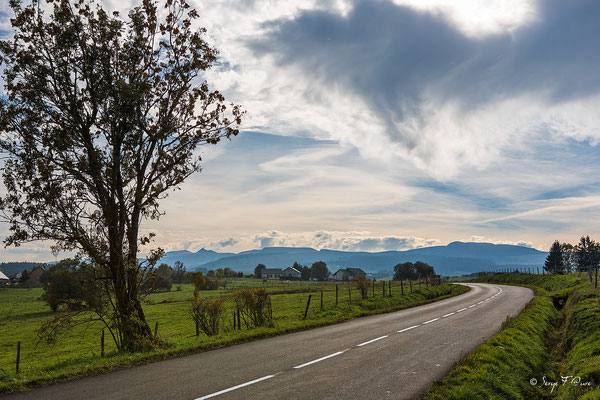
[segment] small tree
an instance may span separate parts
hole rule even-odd
[[[44,278],[44,293],[42,297],[48,304],[53,311],[57,311],[59,305],[66,305],[71,309],[77,309],[82,308],[85,300],[84,295],[82,281],[85,277],[79,271],[79,262],[74,259],[65,259],[56,264],[51,266],[45,271]]]
[[[590,281],[592,281],[592,273],[594,269],[597,269],[600,261],[600,245],[588,236],[582,236],[579,242],[575,248],[577,269],[580,272],[587,272]]]
[[[353,278],[354,284],[360,292],[363,300],[368,298],[368,290],[371,286],[373,283],[371,280],[367,279],[363,276],[357,276]]]
[[[301,273],[301,279],[304,280],[309,280],[310,278],[310,268],[306,265],[302,267],[300,271]]]
[[[315,279],[319,281],[324,281],[328,279],[329,275],[329,271],[327,267],[325,262],[319,261],[314,263],[313,263],[310,269],[310,277]]]
[[[561,250],[563,257],[563,261],[565,272],[569,273],[576,270],[576,253],[575,248],[572,244],[568,243],[561,243]]]
[[[211,300],[199,297],[197,292],[195,291],[190,309],[190,313],[195,323],[197,337],[201,329],[207,336],[212,336],[219,333],[224,319],[224,313],[226,309],[223,298],[216,298]]]
[[[402,281],[407,280],[413,280],[417,278],[417,274],[416,269],[413,263],[409,262],[406,262],[401,264],[397,264],[394,268],[394,280],[398,280]]]
[[[193,284],[195,289],[195,293],[196,293],[200,290],[201,290],[205,287],[207,279],[201,271],[196,271],[198,272],[193,272],[188,274],[188,278],[192,284]]]
[[[178,284],[185,282],[186,276],[186,268],[182,262],[178,261],[175,261],[173,271],[171,277],[173,282],[176,283],[180,283]]]
[[[21,284],[26,282],[30,279],[29,272],[27,269],[24,269],[21,274],[21,276],[19,280],[19,284],[20,282]]]
[[[264,326],[272,322],[272,310],[271,297],[265,288],[256,288],[252,289],[241,289],[237,290],[230,295],[236,305],[236,309],[240,311],[240,316],[247,328]]]
[[[262,264],[259,264],[255,267],[254,272],[255,277],[259,279],[262,278],[262,270],[267,268],[266,267],[266,266]]]
[[[561,245],[559,241],[555,241],[552,245],[550,249],[549,254],[546,258],[544,268],[548,273],[555,274],[564,274],[564,260],[562,252]]]

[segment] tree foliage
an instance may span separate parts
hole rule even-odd
[[[272,308],[271,297],[265,288],[255,288],[253,289],[239,289],[232,293],[231,297],[236,305],[236,309],[240,311],[240,317],[244,324],[247,328],[258,327],[267,325],[272,322]]]
[[[363,276],[357,276],[353,278],[353,280],[354,284],[359,291],[360,291],[362,299],[367,299],[368,295],[368,290],[371,286],[373,283],[371,280],[367,279]]]
[[[254,274],[256,278],[262,278],[262,270],[267,268],[266,267],[266,266],[262,264],[258,264],[255,268],[254,270]]]
[[[318,262],[313,263],[310,269],[310,277],[315,279],[319,281],[324,281],[328,279],[329,275],[329,271],[327,267],[325,262],[321,261],[316,261]]]
[[[554,274],[563,274],[565,271],[564,259],[560,242],[559,241],[555,241],[550,248],[549,253],[545,261],[544,269],[549,273]]]
[[[197,292],[195,291],[190,309],[190,313],[196,325],[196,336],[198,336],[201,329],[207,336],[212,336],[218,334],[221,330],[224,320],[224,313],[226,309],[223,298],[210,299],[199,297]]]
[[[203,38],[204,30],[191,27],[198,14],[183,0],[167,0],[161,3],[144,0],[123,19],[118,13],[109,13],[93,0],[46,0],[47,6],[34,3],[24,6],[17,0],[10,3],[15,16],[11,21],[15,33],[11,40],[0,41],[0,58],[4,72],[5,96],[0,96],[0,149],[5,155],[3,178],[7,193],[0,201],[0,208],[11,231],[5,240],[6,245],[17,245],[36,240],[51,240],[55,251],[74,250],[91,262],[92,275],[109,295],[114,312],[114,323],[120,350],[136,350],[152,337],[139,300],[139,288],[145,275],[161,255],[159,248],[143,263],[138,262],[139,249],[150,242],[153,234],[140,235],[140,225],[143,219],[160,217],[159,201],[201,167],[196,151],[199,145],[213,144],[237,134],[243,111],[236,105],[228,106],[220,93],[210,89],[203,74],[216,60],[217,52]],[[165,5],[165,13],[158,13],[157,4]]]

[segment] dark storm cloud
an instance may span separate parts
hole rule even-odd
[[[468,109],[490,102],[522,94],[543,91],[553,103],[599,93],[600,86],[600,2],[593,0],[562,1],[552,0],[540,2],[538,20],[513,32],[475,38],[467,36],[441,17],[384,1],[358,1],[347,16],[320,11],[306,11],[294,19],[270,22],[267,36],[253,42],[252,46],[258,54],[274,54],[280,65],[297,65],[318,83],[330,87],[341,87],[362,97],[389,126],[390,133],[395,131],[394,124],[410,118],[416,122],[428,116],[422,114],[421,102],[432,98],[437,101],[455,100],[461,107]],[[410,147],[417,140],[396,131],[395,135]]]

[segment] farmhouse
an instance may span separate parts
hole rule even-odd
[[[10,280],[1,270],[0,273],[0,286],[4,286],[8,284],[10,281]]]
[[[35,268],[30,272],[29,273],[29,277],[30,279],[35,281],[39,281],[41,276],[45,271],[45,267],[43,265],[39,265],[39,266]]]
[[[261,272],[261,277],[264,279],[280,279],[281,273],[282,275],[282,269],[262,269]]]
[[[293,267],[288,267],[282,271],[281,276],[283,278],[300,278],[302,273],[295,268]]]
[[[337,281],[347,281],[351,280],[355,277],[360,277],[358,276],[366,277],[366,274],[362,269],[358,268],[347,268],[343,269],[340,269],[333,274],[333,278]]]

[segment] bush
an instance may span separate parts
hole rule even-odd
[[[368,290],[370,286],[374,283],[370,280],[362,276],[358,276],[353,278],[354,283],[356,287],[360,292],[361,293],[362,299],[367,299],[368,295]]]
[[[190,313],[196,324],[196,336],[198,336],[201,329],[207,336],[212,336],[217,334],[220,332],[224,317],[225,307],[223,298],[217,298],[210,300],[206,298],[200,298],[196,292],[192,299],[192,304],[190,309]]]
[[[264,326],[270,324],[272,321],[272,309],[271,298],[268,292],[263,288],[256,288],[252,289],[241,289],[237,290],[230,295],[236,305],[236,307],[240,312],[240,317],[247,328]]]

